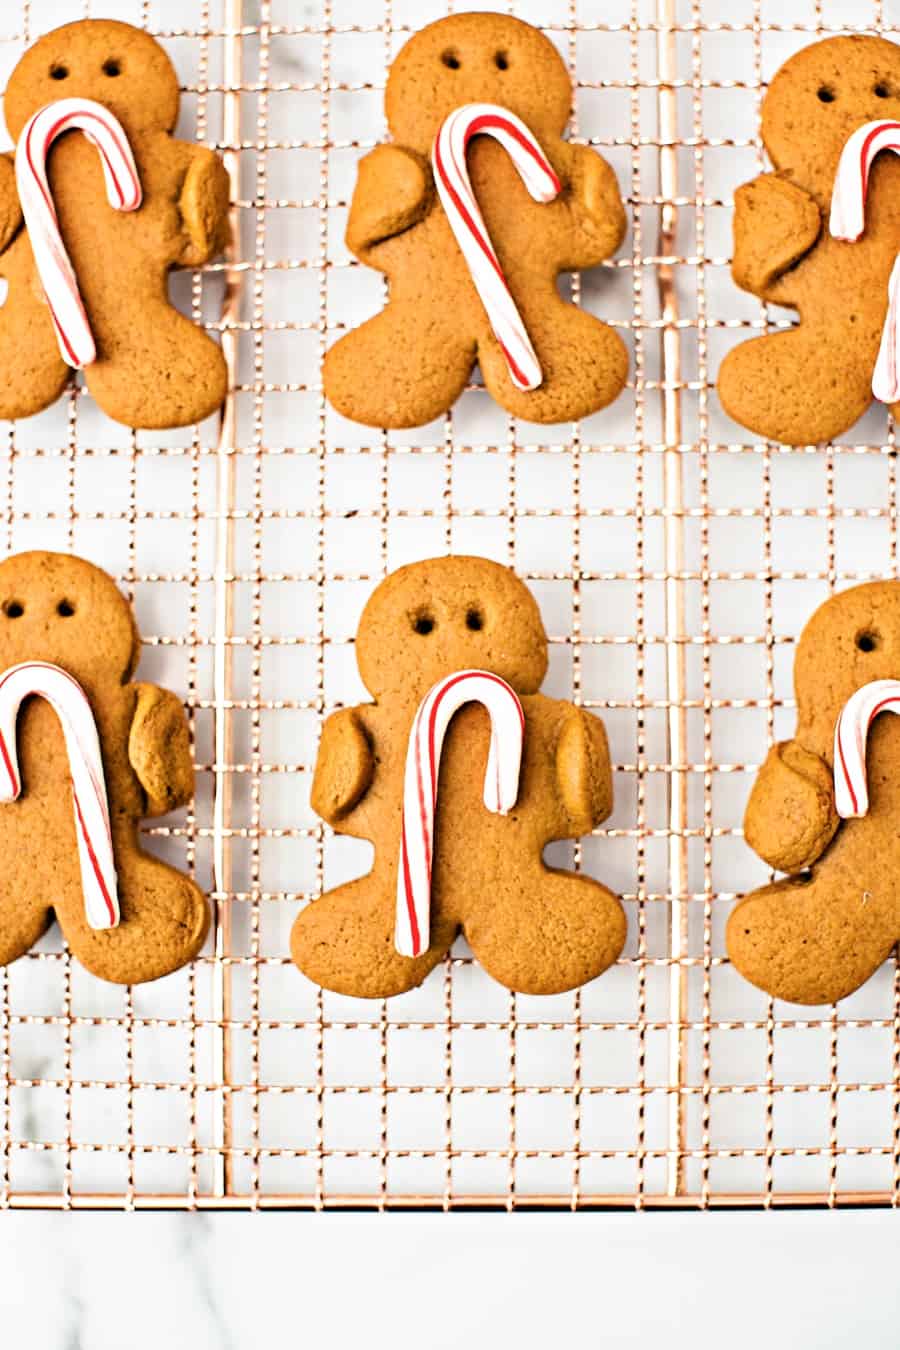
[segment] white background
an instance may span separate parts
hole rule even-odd
[[[514,1345],[524,1350],[595,1345],[686,1350],[889,1350],[897,1345],[900,1304],[896,1215],[883,1213],[797,1214],[428,1216],[330,1215],[204,1216],[4,1215],[0,1227],[0,1317],[4,1344],[54,1350],[249,1350],[264,1346],[366,1347],[370,1350],[486,1350]]]

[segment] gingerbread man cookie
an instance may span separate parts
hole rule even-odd
[[[221,251],[227,238],[228,178],[221,160],[210,149],[173,138],[180,95],[175,72],[165,52],[149,35],[127,24],[108,20],[81,20],[51,31],[28,49],[12,73],[4,98],[5,125],[17,144],[15,156],[0,156],[0,274],[9,288],[0,313],[0,418],[28,417],[51,404],[64,390],[72,369],[83,369],[90,392],[107,415],[134,428],[170,428],[201,420],[221,405],[227,386],[225,361],[217,344],[168,302],[167,278],[170,268],[200,266]]]
[[[779,69],[762,104],[762,137],[775,170],[739,188],[735,196],[733,276],[738,285],[768,302],[797,309],[800,321],[795,329],[747,341],[729,352],[719,371],[718,390],[724,408],[733,418],[760,436],[793,445],[826,441],[841,434],[865,412],[874,397],[900,411],[899,275],[894,272],[900,241],[900,161],[879,151],[899,148],[897,119],[900,114],[900,47],[873,35],[830,38],[802,49]]]
[[[292,935],[293,960],[307,976],[331,990],[364,998],[397,995],[420,984],[463,930],[477,959],[493,977],[513,991],[546,995],[577,987],[604,971],[619,955],[627,928],[618,897],[589,877],[546,867],[541,852],[550,840],[577,838],[605,819],[612,807],[611,771],[603,722],[592,715],[538,692],[547,667],[547,642],[537,606],[527,588],[509,569],[479,557],[450,557],[404,566],[379,585],[365,607],[356,641],[358,669],[375,702],[334,713],[324,726],[312,789],[312,806],[337,831],[375,842],[375,860],[370,874],[319,897],[298,916]]]
[[[732,962],[749,980],[773,996],[804,1004],[830,1003],[851,993],[873,974],[900,937],[900,721],[884,714],[900,709],[900,581],[882,581],[858,586],[830,598],[810,619],[800,639],[794,668],[798,719],[795,739],[773,746],[756,781],[745,815],[746,840],[775,870],[806,875],[776,882],[748,895],[734,909],[727,926],[726,942]]]
[[[106,573],[85,561],[61,554],[29,551],[0,563],[0,847],[5,863],[0,896],[0,965],[25,954],[47,929],[55,912],[72,953],[92,973],[120,984],[152,980],[180,968],[201,949],[209,924],[208,904],[192,880],[140,849],[137,827],[141,817],[161,815],[190,800],[194,773],[182,703],[170,692],[131,681],[141,644],[129,606]]]
[[[536,28],[503,14],[457,14],[429,25],[410,39],[392,64],[384,103],[393,143],[379,145],[361,161],[346,234],[347,247],[363,262],[387,275],[391,298],[382,312],[337,342],[326,355],[323,374],[325,393],[338,412],[363,424],[396,428],[418,426],[446,412],[465,387],[477,360],[491,395],[511,413],[534,422],[551,423],[585,416],[613,401],[625,384],[628,363],[625,348],[613,329],[561,298],[555,282],[559,272],[595,266],[616,252],[625,231],[625,215],[614,173],[596,151],[561,141],[572,103],[571,80],[555,48]]]

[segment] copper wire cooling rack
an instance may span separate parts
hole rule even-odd
[[[795,452],[751,440],[722,414],[712,386],[723,351],[746,334],[791,321],[735,290],[728,273],[732,189],[764,165],[757,114],[767,79],[788,54],[829,31],[879,31],[900,38],[900,0],[520,0],[515,14],[544,27],[568,63],[578,93],[571,135],[598,147],[614,166],[629,207],[629,237],[614,262],[571,283],[574,296],[614,322],[633,352],[629,388],[613,408],[579,425],[542,428],[511,420],[474,385],[445,420],[413,433],[377,434],[342,421],[325,406],[318,376],[321,354],[340,332],[381,305],[382,279],[352,262],[341,239],[358,156],[384,136],[381,96],[388,61],[413,29],[447,11],[435,0],[123,0],[98,7],[156,32],[176,61],[183,87],[181,130],[223,150],[234,184],[234,248],[227,262],[175,279],[178,302],[222,339],[233,380],[223,419],[178,434],[131,434],[102,417],[82,388],[40,417],[1,429],[0,496],[5,548],[70,547],[109,568],[132,597],[145,638],[141,674],[185,693],[195,737],[199,790],[192,810],[148,831],[148,846],[192,871],[213,895],[217,922],[206,952],[191,968],[154,985],[122,990],[87,977],[54,934],[0,976],[0,1204],[21,1207],[628,1207],[895,1203],[900,1195],[900,976],[895,960],[841,1007],[810,1010],[772,1002],[740,980],[724,959],[723,924],[735,897],[768,875],[741,840],[742,804],[768,741],[790,731],[792,645],[806,615],[834,587],[898,571],[895,429],[875,410],[842,443]],[[516,565],[538,595],[552,643],[548,690],[602,713],[615,757],[616,811],[603,830],[553,858],[595,872],[625,897],[630,937],[619,965],[582,991],[552,1000],[510,996],[479,971],[463,942],[418,991],[384,1004],[342,999],[307,984],[286,958],[291,920],[319,891],[366,868],[367,846],[333,838],[309,811],[308,790],[322,716],[362,696],[351,638],[371,585],[399,562],[452,549],[483,552]],[[8,2],[2,9],[1,78],[33,36],[92,5]]]

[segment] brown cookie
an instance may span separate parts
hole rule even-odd
[[[127,24],[108,20],[82,20],[51,31],[28,49],[12,73],[4,98],[6,128],[17,141],[34,113],[62,99],[94,100],[120,122],[134,159],[143,200],[136,210],[115,210],[108,201],[100,153],[81,130],[68,130],[48,150],[49,185],[64,245],[72,264],[96,350],[96,358],[83,367],[87,387],[109,417],[136,428],[168,428],[199,421],[219,407],[226,393],[226,368],[219,346],[168,302],[167,275],[173,267],[202,265],[222,250],[227,236],[228,180],[221,159],[207,148],[172,137],[180,103],[176,74],[165,52],[149,35]],[[71,372],[61,353],[67,340],[56,336],[45,289],[56,314],[58,281],[46,266],[39,277],[11,157],[0,157],[0,274],[8,284],[8,295],[0,311],[0,418],[28,417],[52,403],[64,390]]]
[[[792,445],[823,442],[841,434],[865,412],[873,398],[872,380],[887,309],[889,277],[900,246],[900,162],[894,154],[879,155],[871,170],[863,234],[853,243],[831,236],[829,216],[837,167],[847,139],[866,122],[900,117],[900,46],[875,36],[848,36],[825,40],[804,48],[779,68],[762,104],[762,137],[775,170],[739,188],[735,197],[733,278],[739,286],[766,301],[798,310],[800,323],[792,330],[750,340],[733,349],[723,361],[718,378],[719,397],[729,415],[758,435]]]
[[[444,413],[464,389],[477,360],[490,393],[508,412],[535,422],[550,423],[586,416],[612,401],[625,385],[628,363],[626,350],[613,329],[559,297],[555,281],[559,272],[592,267],[615,253],[625,232],[625,215],[614,173],[596,151],[561,140],[572,105],[571,80],[555,48],[538,30],[514,18],[492,13],[458,14],[429,25],[409,40],[391,67],[384,101],[393,143],[378,146],[361,161],[346,234],[347,246],[362,262],[384,273],[390,281],[390,299],[383,311],[332,346],[325,359],[323,376],[326,395],[339,413],[368,425],[400,428],[421,425]],[[562,189],[552,202],[532,200],[507,150],[488,134],[476,134],[467,152],[460,150],[490,240],[540,367],[541,383],[531,390],[518,387],[438,194],[429,156],[438,133],[450,113],[473,104],[491,104],[520,117],[554,170]],[[492,275],[479,244],[478,261]]]
[[[594,879],[544,866],[541,853],[549,840],[577,838],[604,819],[612,808],[611,771],[603,722],[570,704],[537,693],[547,668],[547,641],[535,600],[509,569],[478,557],[450,557],[404,566],[378,585],[361,617],[356,646],[360,673],[375,702],[335,712],[325,724],[313,783],[312,805],[337,831],[375,842],[372,872],[311,902],[295,922],[291,945],[294,961],[308,977],[336,992],[365,997],[391,996],[416,987],[444,956],[461,929],[485,970],[511,990],[537,994],[561,992],[579,986],[604,971],[621,952],[627,927],[620,900]],[[525,723],[516,803],[506,816],[487,811],[485,774],[491,728],[485,707],[469,702],[452,717],[440,758],[431,875],[429,945],[417,958],[399,954],[396,915],[407,748],[418,708],[432,687],[458,672],[474,669],[508,682],[520,699]]]
[[[795,686],[798,711],[796,738],[772,748],[755,783],[745,816],[745,835],[754,850],[775,869],[792,872],[812,868],[807,875],[779,881],[745,896],[730,915],[726,937],[730,959],[746,978],[773,996],[809,1005],[830,1002],[849,994],[872,975],[900,937],[900,837],[896,824],[900,807],[900,720],[891,716],[876,716],[868,735],[868,811],[859,818],[841,820],[836,810],[833,777],[835,727],[848,698],[873,681],[896,680],[900,672],[900,581],[884,581],[858,586],[832,597],[815,612],[800,638],[795,663]]]
[[[160,815],[186,803],[193,791],[193,770],[182,703],[170,692],[130,680],[138,659],[140,639],[127,603],[106,573],[83,560],[49,552],[27,552],[0,563],[0,781],[0,837],[5,864],[0,899],[0,964],[6,964],[27,952],[57,916],[71,951],[93,974],[118,983],[143,983],[178,969],[197,954],[208,930],[209,912],[205,898],[189,878],[140,849],[137,827],[141,817]],[[91,727],[76,729],[75,746],[67,745],[63,727],[79,710],[96,725],[108,806],[108,833],[94,826],[92,791],[83,789],[84,764],[90,762]],[[90,921],[92,892],[108,907],[118,905],[118,926],[101,928]],[[47,687],[47,696],[26,698],[16,719],[14,681],[26,679],[25,688]],[[109,845],[117,881],[106,892],[100,879]],[[64,695],[59,713],[51,702],[62,688]],[[62,669],[48,673],[44,662]],[[12,671],[26,662],[21,676]],[[11,801],[17,783],[21,794]]]

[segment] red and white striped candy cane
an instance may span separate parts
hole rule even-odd
[[[833,188],[829,227],[832,237],[853,242],[862,235],[865,225],[865,212],[871,166],[876,156],[885,149],[900,153],[900,122],[882,120],[865,123],[849,137],[842,151]],[[900,399],[900,268],[899,258],[893,266],[888,286],[888,308],[872,380],[872,393],[877,400],[890,404]]]
[[[419,706],[411,731],[405,769],[400,859],[398,869],[395,947],[402,955],[416,957],[429,946],[433,835],[440,757],[446,730],[455,712],[466,703],[479,702],[487,708],[491,722],[491,736],[483,791],[484,806],[494,814],[508,814],[517,800],[525,717],[520,700],[508,683],[494,674],[479,670],[464,670],[453,674],[435,684]]]
[[[868,732],[872,722],[883,710],[900,714],[900,680],[883,679],[871,682],[861,687],[848,699],[838,718],[835,731],[834,757],[835,804],[839,816],[843,818],[863,817],[867,812],[869,805],[866,768],[866,748]]]
[[[479,103],[462,106],[449,115],[440,128],[432,149],[432,161],[437,191],[495,335],[504,354],[513,383],[522,390],[533,390],[543,382],[541,368],[489,237],[468,176],[466,154],[470,139],[479,134],[491,135],[507,150],[531,197],[540,202],[549,203],[560,193],[562,185],[535,137],[516,115],[497,105]]]
[[[131,212],[140,206],[142,198],[140,181],[126,133],[115,116],[100,103],[84,98],[66,98],[44,106],[30,118],[18,140],[15,161],[16,179],[20,201],[35,262],[50,311],[63,361],[78,370],[96,360],[96,347],[73,268],[62,239],[47,176],[46,160],[52,142],[66,131],[80,128],[100,154],[108,201],[114,209]]]
[[[21,703],[29,694],[46,698],[58,716],[63,731],[71,775],[76,833],[86,917],[92,929],[114,928],[119,922],[117,886],[106,789],[98,735],[91,707],[81,686],[66,671],[53,664],[35,661],[15,665],[0,675],[0,802],[8,803],[17,800],[22,790],[16,747],[16,722]]]

